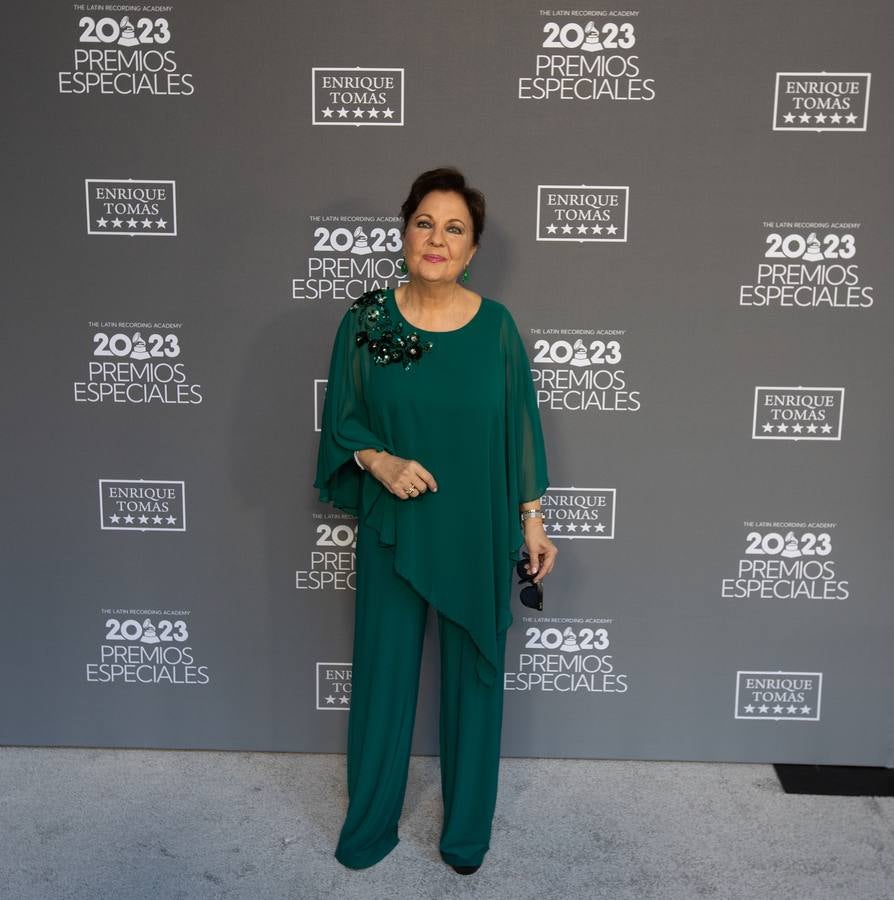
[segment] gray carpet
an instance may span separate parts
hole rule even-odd
[[[376,866],[360,871],[345,870],[332,855],[346,805],[343,755],[22,748],[0,748],[0,895],[10,900],[191,898],[324,898],[408,900],[419,898],[609,898],[613,900],[689,900],[693,898],[747,898],[751,900],[890,900],[894,895],[894,799],[785,795],[769,765],[706,763],[503,759],[491,849],[477,874],[460,877],[440,860],[437,849],[441,817],[438,758],[413,756],[398,847]]]

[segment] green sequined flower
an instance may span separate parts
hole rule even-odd
[[[402,363],[406,371],[414,361],[419,361],[424,353],[433,349],[432,341],[422,341],[416,332],[403,334],[403,322],[394,323],[385,302],[386,291],[382,290],[373,290],[365,293],[351,304],[351,310],[359,315],[359,328],[355,335],[356,346],[366,344],[376,364]]]

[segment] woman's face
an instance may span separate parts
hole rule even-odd
[[[425,195],[409,219],[404,237],[404,255],[410,276],[429,282],[454,282],[460,276],[478,248],[473,243],[472,219],[464,199],[458,192],[445,190],[434,190]]]

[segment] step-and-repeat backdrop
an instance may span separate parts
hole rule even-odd
[[[457,165],[488,198],[488,220],[467,286],[510,307],[527,345],[548,447],[547,529],[561,551],[540,615],[514,600],[505,686],[504,755],[894,765],[894,606],[891,601],[892,202],[891,6],[884,2],[645,2],[628,9],[464,0],[440,8],[412,2],[84,4],[42,1],[17,9],[14,52],[5,56],[4,538],[0,743],[343,752],[351,693],[355,519],[321,503],[312,485],[332,338],[345,308],[364,291],[401,282],[400,206],[416,174],[439,165]],[[436,754],[438,665],[435,619],[429,614],[414,752]]]

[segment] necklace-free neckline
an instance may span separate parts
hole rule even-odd
[[[444,331],[434,331],[422,328],[415,325],[406,318],[402,312],[397,302],[394,288],[388,288],[387,290],[394,307],[396,313],[405,323],[411,330],[428,335],[442,335],[455,334],[463,331],[471,326],[479,317],[485,304],[485,297],[480,294],[480,301],[476,311],[469,321],[455,329],[451,329]]]

